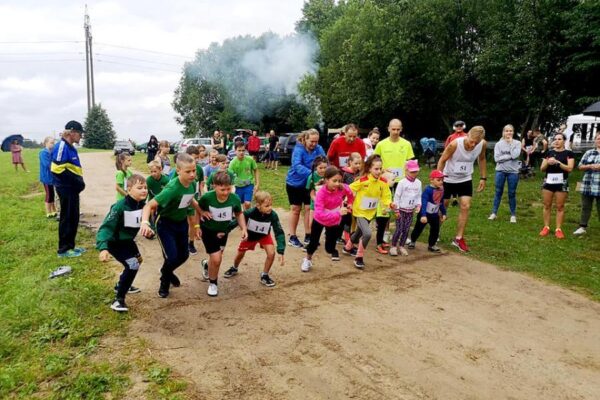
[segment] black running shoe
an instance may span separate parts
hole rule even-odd
[[[415,243],[416,242],[412,241],[407,245],[407,248],[411,250],[415,249]]]
[[[307,235],[307,237],[306,235],[303,242],[306,247],[310,242],[310,236]]]
[[[127,312],[128,310],[128,308],[124,300],[125,299],[115,299],[113,303],[111,304],[110,308],[115,311],[120,312]]]
[[[440,253],[441,251],[441,250],[438,246],[434,245],[435,246],[428,246],[428,251],[435,253]]]
[[[140,291],[142,290],[134,286],[131,286],[128,291],[127,293],[130,294],[134,294],[142,292]],[[119,288],[118,283],[114,288],[114,292],[117,293]]]
[[[347,250],[344,246],[342,249],[342,251],[343,253],[351,256],[356,257],[357,251],[357,250],[354,246],[351,250]]]
[[[334,250],[331,254],[331,260],[334,261],[339,261],[340,259],[339,252],[336,250]]]
[[[355,267],[359,269],[363,269],[365,266],[365,264],[362,257],[356,257],[354,261],[354,263]]]
[[[234,266],[231,266],[228,270],[224,272],[224,277],[226,278],[230,278],[238,274],[238,270],[239,269]]]
[[[181,283],[178,277],[173,273],[172,273],[171,277],[170,282],[173,287],[180,287],[181,285]]]
[[[166,283],[161,282],[158,292],[159,297],[163,298],[167,298],[169,295],[169,283],[164,284]]]
[[[276,285],[274,281],[270,278],[268,274],[263,274],[261,277],[260,282],[264,285],[268,287],[273,287]]]
[[[196,255],[198,253],[196,248],[195,247],[193,242],[190,242],[188,245],[188,249],[190,254],[192,255]]]

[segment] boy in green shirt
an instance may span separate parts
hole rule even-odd
[[[144,207],[142,217],[142,225],[140,232],[143,236],[150,237],[154,234],[149,221],[150,215],[158,213],[156,229],[163,252],[164,262],[161,270],[160,287],[158,293],[161,298],[168,297],[171,283],[174,287],[180,286],[180,281],[174,273],[175,269],[182,265],[189,258],[188,241],[188,226],[192,225],[195,229],[195,237],[199,240],[200,234],[198,220],[201,211],[194,197],[196,190],[194,182],[196,177],[196,164],[191,156],[183,153],[178,156],[176,166],[178,178],[170,181],[162,191]]]
[[[150,171],[150,175],[146,179],[147,186],[148,190],[148,200],[152,200],[155,196],[159,194],[168,183],[169,181],[168,177],[162,174],[162,169],[160,161],[156,160],[152,160],[148,165]]]
[[[245,210],[250,208],[253,195],[259,186],[259,174],[257,164],[253,157],[245,155],[246,149],[242,141],[236,145],[236,157],[230,162],[228,170],[235,175],[234,186],[235,184],[235,193],[243,204]]]
[[[222,257],[223,250],[226,245],[228,237],[230,223],[235,216],[242,231],[241,237],[243,241],[247,238],[246,223],[243,215],[241,211],[241,204],[239,199],[235,194],[231,193],[231,181],[229,176],[226,171],[218,171],[213,174],[214,190],[205,193],[200,199],[199,204],[201,211],[201,235],[209,260],[202,260],[203,274],[204,280],[209,279],[209,284],[207,292],[209,296],[217,296],[218,292],[217,279]]]
[[[207,184],[207,191],[214,190],[213,183],[213,178],[216,172],[223,171],[227,172],[230,178],[231,183],[233,184],[235,176],[232,172],[228,171],[228,161],[226,156],[222,154],[218,154],[215,158],[217,163],[217,169],[211,173],[207,179],[206,186]],[[232,185],[232,192],[235,192],[235,187]]]
[[[138,232],[140,227],[141,216],[148,190],[143,176],[135,174],[127,178],[127,196],[114,204],[105,218],[97,233],[96,240],[96,248],[100,251],[99,256],[100,261],[105,262],[112,256],[123,265],[124,269],[115,288],[116,296],[111,306],[114,311],[127,312],[128,308],[125,302],[126,293],[138,293],[140,290],[132,285],[142,261],[140,253],[134,239]]]

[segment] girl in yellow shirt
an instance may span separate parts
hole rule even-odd
[[[352,208],[352,214],[356,219],[356,229],[353,233],[343,249],[343,253],[355,256],[354,265],[361,270],[365,267],[364,260],[364,251],[371,237],[370,221],[375,217],[379,203],[384,207],[395,209],[395,205],[391,203],[392,199],[391,194],[387,180],[382,177],[382,161],[380,156],[374,154],[367,159],[364,166],[364,173],[362,177],[350,185],[350,189],[355,193],[355,197]],[[358,244],[358,248],[354,247]]]

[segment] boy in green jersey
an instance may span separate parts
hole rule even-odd
[[[242,141],[236,144],[236,157],[229,163],[228,171],[232,172],[235,176],[234,182],[235,188],[235,193],[243,204],[245,210],[250,208],[252,199],[255,192],[259,186],[259,174],[257,164],[254,158],[250,156],[246,156],[246,148]]]
[[[229,175],[231,183],[233,185],[235,176],[232,172],[228,171],[228,167],[229,163],[226,155],[218,154],[215,158],[217,165],[217,169],[213,171],[207,179],[206,186],[207,184],[207,191],[213,190],[214,186],[213,181],[215,173],[221,171],[225,171]],[[232,186],[232,192],[235,192],[235,187],[236,186]]]
[[[242,231],[241,237],[243,241],[247,238],[246,223],[243,215],[241,211],[241,204],[239,199],[235,194],[231,193],[231,181],[229,176],[225,170],[213,173],[214,190],[208,192],[202,196],[199,202],[200,209],[202,209],[201,216],[201,235],[206,251],[209,256],[209,260],[203,260],[202,263],[204,280],[209,279],[209,286],[207,292],[209,296],[217,296],[218,292],[217,279],[222,257],[223,250],[226,245],[229,231],[229,225],[235,216]]]
[[[168,184],[169,180],[167,176],[162,173],[162,167],[160,161],[156,160],[152,160],[148,165],[150,171],[150,175],[146,179],[147,186],[148,190],[148,200],[151,200],[162,191],[164,187]]]
[[[260,282],[266,286],[271,287],[275,286],[275,282],[270,278],[269,273],[275,259],[276,251],[280,255],[280,263],[284,266],[285,234],[280,223],[278,215],[272,208],[272,197],[267,191],[256,191],[255,198],[256,207],[244,211],[244,217],[246,221],[248,236],[247,240],[242,240],[238,247],[238,252],[234,261],[234,265],[227,270],[224,274],[224,278],[230,278],[237,275],[239,266],[245,255],[246,251],[250,250],[254,250],[257,244],[265,250],[266,258],[263,271],[260,275]],[[271,234],[271,229],[274,233],[276,238],[277,246],[276,250],[274,244]],[[236,228],[238,222],[234,220],[230,224],[230,229]]]
[[[99,256],[100,261],[105,262],[112,256],[123,265],[124,269],[115,288],[116,296],[114,301],[111,305],[111,309],[120,312],[127,312],[128,308],[125,302],[126,293],[138,293],[140,290],[132,285],[142,261],[140,253],[134,239],[140,228],[141,216],[148,190],[143,176],[135,174],[127,178],[127,196],[113,204],[109,212],[102,223],[97,233],[96,240],[96,248],[100,251]]]
[[[170,181],[162,191],[144,207],[142,217],[142,225],[140,232],[143,236],[150,237],[154,234],[149,221],[150,216],[157,211],[158,215],[156,229],[163,252],[164,262],[161,270],[160,287],[158,293],[161,298],[165,298],[169,296],[170,285],[176,287],[180,286],[180,281],[174,273],[175,269],[182,265],[189,258],[188,243],[188,226],[192,225],[195,229],[195,237],[199,239],[200,235],[198,220],[201,211],[194,197],[196,190],[195,186],[196,164],[191,156],[184,154],[180,154],[177,159],[176,167],[178,178]]]

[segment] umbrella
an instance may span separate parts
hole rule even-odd
[[[24,140],[23,136],[19,134],[15,135],[11,135],[5,138],[2,142],[1,146],[1,150],[5,152],[9,152],[10,150],[10,146],[15,139],[19,141],[17,142],[21,145],[23,144],[23,140]]]
[[[596,117],[600,117],[600,101],[599,101],[592,104],[583,110],[583,115],[594,116]]]

